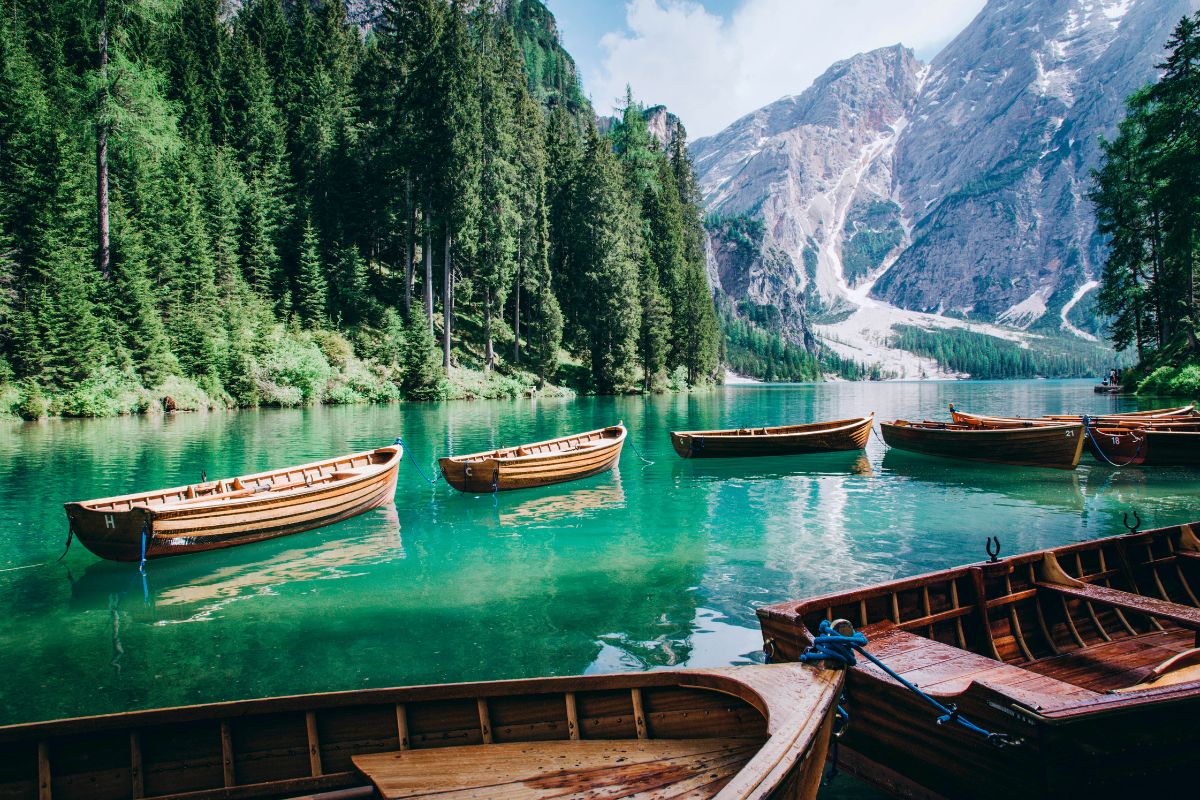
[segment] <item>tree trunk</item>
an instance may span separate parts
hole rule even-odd
[[[443,368],[448,372],[450,368],[452,315],[452,259],[451,255],[452,237],[448,229],[444,238],[444,280],[443,303],[444,320],[443,331]]]
[[[433,320],[433,288],[432,265],[432,236],[427,213],[424,218],[425,230],[423,250],[424,276],[423,290],[424,294],[424,308],[431,337],[434,333]]]
[[[413,279],[415,256],[415,210],[412,203],[412,185],[411,176],[405,176],[405,207],[406,223],[405,232],[404,313],[407,320],[411,313]]]
[[[98,99],[96,137],[97,194],[97,267],[103,277],[109,278],[110,266],[109,207],[108,182],[108,134],[107,103],[108,99],[107,78],[108,57],[107,46],[107,0],[98,0],[98,19],[99,23],[98,46],[98,65],[100,86]]]
[[[520,347],[520,308],[522,273],[523,272],[519,254],[520,243],[518,243],[518,270],[514,290],[513,333],[514,331],[514,365],[519,365],[521,352]]]
[[[485,287],[485,371],[490,371],[494,368],[495,356],[492,329],[492,291],[490,286]]]

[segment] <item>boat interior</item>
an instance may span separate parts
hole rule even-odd
[[[812,636],[822,619],[846,619],[867,633],[872,651],[926,691],[957,693],[979,678],[1005,686],[1010,694],[1036,693],[1038,708],[1069,707],[1107,693],[1128,693],[1193,682],[1200,688],[1200,540],[1188,525],[1119,536],[964,567],[801,603],[795,610]]]
[[[594,448],[611,443],[624,435],[624,428],[620,425],[603,429],[561,438],[461,456],[452,457],[451,461],[476,461],[488,459],[500,459],[562,454]]]
[[[330,484],[359,477],[372,467],[387,464],[397,457],[398,451],[387,447],[379,450],[356,454],[333,460],[229,479],[207,481],[153,492],[93,500],[80,504],[89,510],[101,512],[128,512],[135,506],[156,507],[239,499],[266,492],[281,492],[301,488]]]
[[[291,798],[373,783],[379,793],[354,796],[393,797],[652,798],[675,796],[704,799],[714,797],[757,754],[768,738],[766,711],[753,690],[728,677],[661,673],[657,675],[612,676],[395,689],[239,702],[0,728],[0,798],[212,800],[236,797]],[[791,671],[780,680],[801,682]]]

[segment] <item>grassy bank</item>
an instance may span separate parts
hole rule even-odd
[[[238,379],[227,382],[170,375],[156,382],[147,381],[131,369],[103,366],[85,380],[61,387],[29,381],[0,381],[0,417],[32,420],[47,417],[107,417],[169,411],[195,411],[242,408],[399,402],[403,400],[488,399],[571,396],[575,391],[548,382],[539,390],[537,376],[501,362],[497,370],[485,371],[470,352],[455,352],[456,365],[447,375],[434,365],[435,379],[425,382],[417,392],[405,387],[412,371],[399,348],[390,347],[387,337],[372,336],[370,340],[354,341],[332,330],[300,331],[279,326],[250,352],[238,355],[243,359]]]

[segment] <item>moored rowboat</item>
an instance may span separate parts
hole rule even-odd
[[[873,414],[866,417],[788,426],[697,431],[671,432],[673,448],[683,458],[700,458],[788,455],[864,449],[869,437],[874,418]]]
[[[867,649],[911,683],[987,731],[1004,735],[1011,746],[995,747],[961,725],[937,723],[938,713],[901,684],[866,661],[849,670],[845,695],[851,723],[839,745],[842,767],[903,796],[1046,799],[1067,797],[1120,798],[1178,794],[1178,787],[1192,784],[1200,741],[1200,652],[1196,639],[1200,626],[1200,542],[1191,526],[1182,525],[1101,539],[966,566],[846,592],[768,606],[757,611],[765,640],[774,660],[792,661],[811,645],[822,620],[846,618],[869,638]]]
[[[214,704],[0,727],[0,798],[181,799],[314,797],[371,798],[521,797],[525,800],[581,800],[586,797],[810,800],[816,795],[844,673],[797,665],[751,666],[367,690]]]
[[[1132,412],[1116,414],[1090,415],[1086,417],[1090,425],[1145,426],[1155,426],[1166,425],[1177,426],[1200,425],[1200,417],[1195,416],[1193,406],[1174,409],[1161,409],[1144,412]],[[952,418],[955,423],[977,426],[1009,426],[1015,423],[1026,424],[1065,423],[1082,423],[1084,416],[1076,415],[1049,415],[1037,418],[1008,417],[974,414],[960,411],[952,402],[949,406]]]
[[[614,426],[529,444],[466,455],[439,458],[439,466],[447,482],[460,491],[481,493],[542,486],[589,477],[610,470],[618,461],[626,435],[623,423]]]
[[[399,444],[284,469],[154,491],[64,504],[71,531],[94,555],[118,561],[136,561],[228,547],[305,531],[346,519],[390,502],[394,496],[397,469],[403,454]]]
[[[1090,452],[1098,459],[1117,466],[1184,466],[1200,464],[1200,427],[1170,428],[1157,426],[1136,428],[1122,426],[1118,427],[1094,427],[1089,430],[1087,445]]]
[[[1084,429],[1081,424],[1061,423],[1044,423],[1028,424],[1022,422],[984,427],[935,422],[914,422],[899,420],[881,425],[883,439],[889,446],[928,455],[1002,464],[1073,469],[1077,466],[1083,447]]]

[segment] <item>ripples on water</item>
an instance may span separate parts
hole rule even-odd
[[[1198,472],[1186,469],[1110,469],[1089,460],[1076,472],[989,467],[884,451],[876,437],[862,453],[760,460],[682,461],[672,452],[667,431],[838,418],[876,411],[879,417],[944,418],[948,400],[972,411],[1019,414],[1117,410],[1132,402],[1093,395],[1086,381],[735,387],[698,395],[294,410],[0,425],[0,598],[0,645],[6,679],[0,683],[0,723],[255,696],[404,684],[757,661],[756,606],[982,559],[984,536],[998,534],[1008,554],[1120,532],[1122,511],[1137,508],[1149,527],[1193,519]],[[435,455],[484,449],[607,425],[623,418],[648,467],[627,448],[618,471],[576,484],[495,496],[459,496],[442,483],[430,488],[404,463],[395,504],[330,528],[234,549],[149,563],[144,583],[133,566],[98,561],[77,544],[60,565],[34,566],[59,556],[66,531],[62,502],[92,497],[231,476],[384,444],[401,434],[427,473]]]

